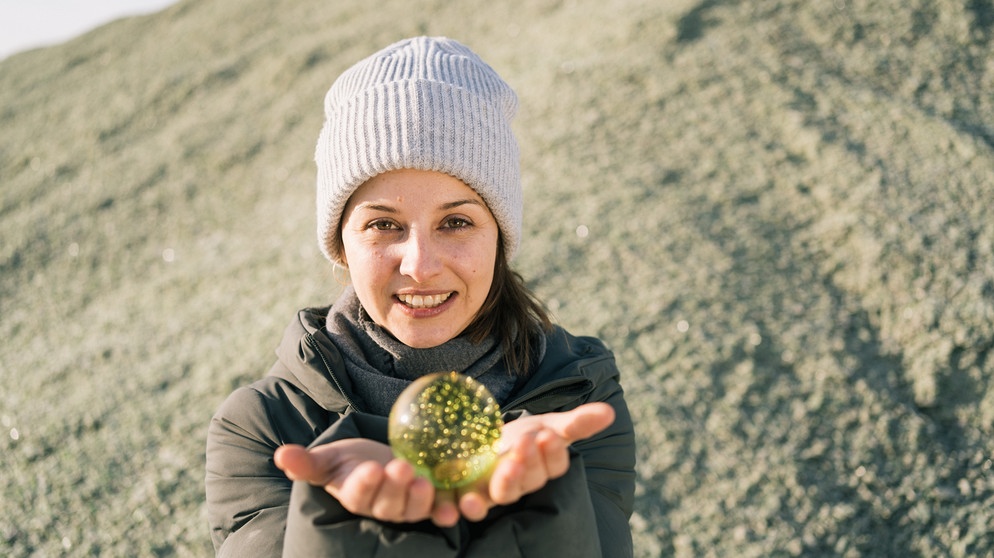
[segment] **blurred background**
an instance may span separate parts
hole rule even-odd
[[[179,0],[106,15],[114,21],[46,48],[15,47],[0,63],[0,356],[0,554],[7,556],[211,556],[203,499],[206,424],[224,396],[268,371],[281,332],[299,307],[329,304],[341,288],[315,239],[313,150],[321,124],[323,95],[342,69],[393,41],[416,34],[448,35],[470,45],[517,90],[522,104],[515,127],[521,145],[526,205],[524,243],[514,265],[573,333],[601,336],[617,354],[638,434],[639,478],[633,528],[637,556],[994,556],[994,357],[994,57],[994,2],[909,1],[541,0],[526,3],[422,0],[344,1]],[[10,27],[19,2],[1,2],[3,27]]]
[[[17,0],[0,0],[0,59],[21,51],[58,44],[111,21],[123,17],[156,12],[175,2],[174,0],[35,0],[28,2]]]

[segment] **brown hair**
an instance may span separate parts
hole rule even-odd
[[[551,330],[553,326],[549,313],[543,304],[526,285],[522,276],[511,268],[507,260],[503,241],[499,238],[493,280],[488,295],[474,320],[462,333],[475,343],[481,342],[491,334],[496,334],[505,354],[505,361],[511,374],[520,377],[530,373],[538,349],[535,344],[538,337]]]

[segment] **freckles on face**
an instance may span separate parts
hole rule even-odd
[[[420,348],[437,346],[457,336],[475,319],[489,292],[493,277],[499,234],[497,224],[485,203],[476,192],[454,177],[433,171],[399,170],[378,175],[365,183],[352,195],[343,213],[342,246],[352,282],[360,302],[373,321],[410,346]]]

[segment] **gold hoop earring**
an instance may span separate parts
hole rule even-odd
[[[332,271],[334,279],[339,285],[343,286],[347,286],[349,282],[349,275],[347,266],[334,262]]]

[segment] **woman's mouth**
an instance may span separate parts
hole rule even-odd
[[[397,295],[397,297],[402,303],[411,308],[420,309],[435,308],[445,302],[452,294],[450,291],[449,293],[430,295],[404,294]]]

